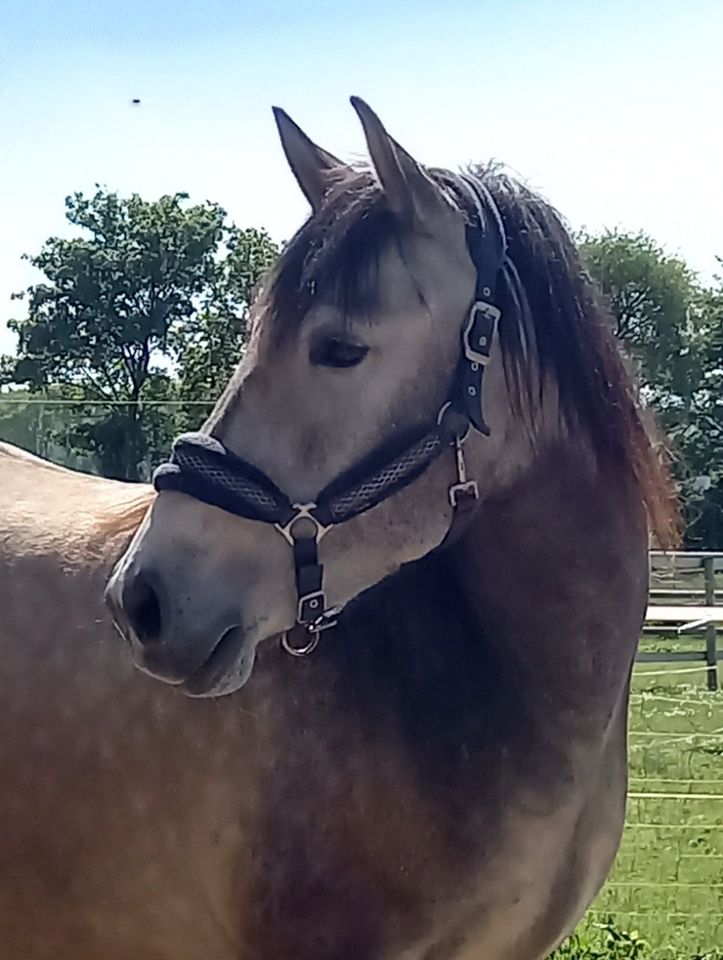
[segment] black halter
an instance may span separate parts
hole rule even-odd
[[[476,505],[479,495],[476,481],[467,479],[463,443],[471,426],[484,435],[490,434],[482,412],[482,381],[501,311],[493,303],[506,253],[506,240],[500,216],[486,189],[472,177],[458,176],[457,185],[473,199],[476,215],[466,229],[466,243],[477,273],[475,297],[461,331],[461,355],[449,400],[442,408],[435,423],[403,440],[383,443],[361,461],[331,482],[311,503],[293,503],[261,470],[229,451],[219,440],[205,433],[186,433],[175,440],[170,461],[159,466],[152,480],[157,491],[174,490],[247,519],[273,524],[293,549],[298,602],[294,641],[286,634],[281,642],[287,651],[299,657],[313,651],[321,632],[336,625],[340,607],[327,607],[323,586],[323,568],[318,559],[318,544],[329,529],[362,514],[417,479],[446,448],[454,448],[457,477],[448,492],[454,518],[442,546],[459,537]]]

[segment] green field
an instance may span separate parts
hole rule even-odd
[[[653,960],[723,960],[723,692],[711,693],[705,689],[705,672],[692,670],[693,664],[681,664],[682,672],[662,664],[647,663],[636,666],[631,706],[630,761],[630,793],[626,831],[614,870],[579,932],[579,938],[560,950],[559,956],[579,960],[602,958]],[[702,646],[699,638],[684,642],[688,646]],[[643,649],[656,647],[656,641],[644,640]]]

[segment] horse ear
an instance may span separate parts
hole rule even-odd
[[[440,211],[450,206],[440,190],[418,162],[388,134],[376,113],[360,98],[351,96],[351,102],[361,121],[372,163],[392,211],[398,216],[418,225],[429,225],[430,219],[439,217]]]
[[[273,111],[282,145],[289,165],[314,213],[318,212],[333,174],[339,175],[346,167],[343,162],[314,143],[288,115],[283,109],[274,106]]]

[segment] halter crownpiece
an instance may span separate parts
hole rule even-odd
[[[364,513],[417,479],[447,448],[454,448],[456,480],[449,488],[449,499],[454,511],[450,528],[440,547],[450,544],[461,534],[480,499],[476,482],[467,477],[463,445],[470,428],[489,436],[482,409],[482,382],[501,312],[493,302],[506,256],[506,240],[501,218],[486,188],[473,177],[459,175],[454,179],[461,192],[473,200],[473,222],[466,225],[466,245],[477,272],[474,300],[461,328],[461,350],[450,398],[443,406],[434,425],[391,444],[387,440],[358,463],[328,484],[311,503],[293,503],[263,471],[228,450],[217,438],[205,433],[185,433],[174,441],[170,460],[157,468],[152,481],[157,491],[175,490],[240,517],[273,525],[293,549],[297,597],[296,627],[282,638],[283,649],[296,656],[308,655],[317,645],[320,633],[336,625],[341,608],[328,606],[323,587],[323,566],[319,563],[318,544],[330,529]]]

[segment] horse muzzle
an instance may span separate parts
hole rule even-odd
[[[212,697],[229,693],[241,687],[250,675],[254,660],[254,647],[247,642],[237,611],[231,611],[221,619],[214,617],[213,622],[203,623],[201,618],[184,616],[183,630],[179,629],[179,617],[174,615],[161,584],[150,573],[125,569],[113,573],[105,592],[105,601],[111,611],[115,628],[128,644],[136,667],[153,678],[178,687],[190,697]]]

